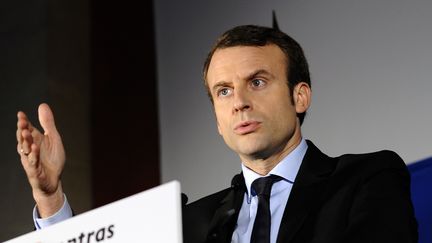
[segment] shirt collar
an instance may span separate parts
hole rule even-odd
[[[286,181],[290,183],[294,183],[297,174],[299,170],[300,166],[305,154],[308,147],[306,140],[302,138],[300,144],[290,153],[284,158],[265,176],[269,176],[270,174],[277,175],[281,177]],[[250,198],[251,192],[251,185],[254,180],[262,176],[248,168],[242,163],[241,165],[244,178],[245,178],[245,182],[247,190],[248,198]]]

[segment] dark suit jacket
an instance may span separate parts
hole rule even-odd
[[[354,242],[363,243],[399,243],[417,242],[417,226],[410,197],[410,178],[405,165],[401,158],[395,152],[387,151],[357,155],[349,154],[334,158],[328,157],[308,140],[308,149],[304,158],[294,184],[284,212],[277,240],[278,243],[350,243]],[[230,242],[235,227],[245,191],[243,175],[239,174],[234,177],[231,187],[184,206],[183,213],[184,243],[190,243]]]

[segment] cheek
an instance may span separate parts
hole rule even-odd
[[[273,126],[277,127],[278,128],[284,128],[293,126],[293,124],[296,120],[297,115],[296,112],[295,107],[293,106],[289,97],[286,97],[288,98],[276,100],[274,104],[270,106],[272,109],[271,114],[268,114],[270,119],[272,120]]]
[[[222,113],[220,108],[219,110],[216,106],[215,109],[215,115],[218,131],[220,135],[224,135],[223,134],[226,129],[227,125],[227,121],[226,117],[223,112]]]

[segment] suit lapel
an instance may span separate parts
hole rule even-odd
[[[238,174],[233,178],[232,183],[231,189],[223,199],[221,200],[220,205],[216,210],[214,215],[210,223],[208,236],[207,237],[207,242],[219,242],[217,243],[227,242],[227,243],[231,242],[232,234],[234,230],[243,200],[244,194],[246,190],[244,179],[242,174]]]
[[[312,209],[320,205],[321,199],[326,192],[328,177],[332,172],[334,170],[335,164],[332,159],[324,154],[308,140],[308,149],[303,160],[296,178],[286,206],[280,227],[278,235],[277,243],[286,243],[291,241],[304,222],[305,218]]]

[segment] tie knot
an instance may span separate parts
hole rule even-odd
[[[255,195],[262,196],[260,195],[270,196],[270,193],[273,183],[279,181],[283,179],[282,177],[275,175],[271,175],[266,177],[261,177],[253,181],[253,182],[251,186],[253,190],[252,191],[252,195],[255,196]]]

